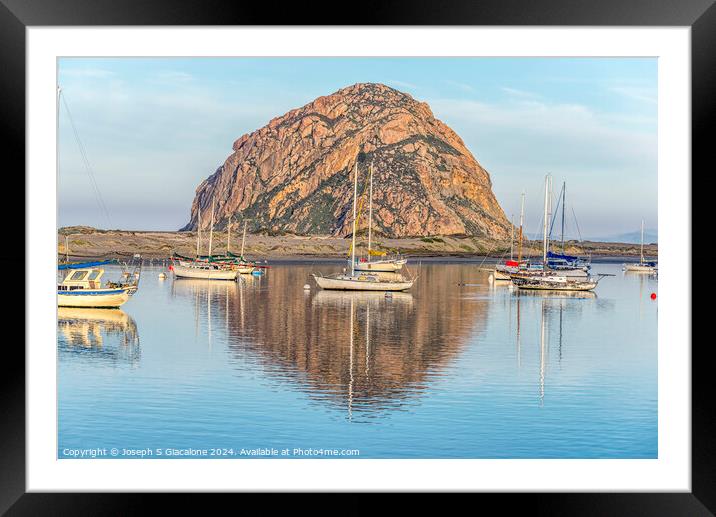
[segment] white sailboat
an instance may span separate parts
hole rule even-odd
[[[189,260],[174,259],[171,269],[176,278],[184,278],[214,280],[236,280],[239,273],[237,270],[228,267],[224,264],[214,262],[199,260],[200,244],[200,217],[199,219],[199,231],[197,237],[197,259],[193,261]],[[212,200],[212,206],[211,221],[209,241],[209,258],[211,257],[213,237],[214,214],[215,206],[215,200]]]
[[[355,271],[374,272],[395,272],[401,269],[407,263],[407,259],[398,256],[394,257],[387,257],[386,253],[372,249],[372,210],[373,188],[373,163],[371,162],[369,173],[369,202],[368,235],[368,249],[367,257],[359,259],[354,266]],[[372,260],[371,256],[385,257],[376,260]]]
[[[658,269],[658,264],[654,261],[645,262],[643,249],[644,245],[644,220],[642,220],[641,225],[641,237],[640,258],[640,262],[636,263],[624,264],[624,270],[629,272],[656,273]]]
[[[511,233],[510,260],[502,264],[497,264],[492,272],[494,280],[503,281],[510,281],[510,275],[526,268],[527,264],[522,262],[522,236],[524,217],[524,203],[525,195],[523,191],[521,195],[521,208],[520,219],[519,242],[518,261],[513,261],[514,247],[514,225],[511,220]]]
[[[354,166],[354,188],[352,234],[351,255],[351,274],[341,273],[325,276],[318,274],[311,274],[319,287],[329,290],[383,291],[403,291],[412,287],[414,280],[407,280],[400,275],[394,274],[389,279],[382,277],[380,273],[356,272],[355,251],[357,208],[358,160]]]
[[[589,291],[595,288],[602,277],[607,275],[599,275],[595,277],[584,275],[575,276],[565,271],[558,271],[550,270],[548,263],[548,252],[549,244],[548,223],[551,213],[551,192],[552,178],[549,173],[545,178],[545,190],[543,236],[543,269],[535,272],[519,271],[511,275],[512,284],[521,289],[571,291]]]

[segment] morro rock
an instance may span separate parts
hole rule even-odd
[[[250,231],[290,232],[300,234],[350,235],[353,189],[352,174],[354,163],[359,160],[359,194],[365,190],[370,162],[374,165],[373,198],[373,227],[376,232],[387,237],[403,237],[433,235],[470,235],[503,238],[509,236],[509,224],[492,191],[489,174],[475,159],[457,134],[434,116],[428,105],[385,85],[360,83],[340,90],[272,120],[265,126],[238,139],[233,145],[234,151],[216,171],[198,186],[191,210],[191,220],[182,230],[196,230],[200,211],[202,229],[209,226],[212,200],[216,203],[215,228],[224,228],[230,215],[236,222],[247,218]],[[366,200],[359,228],[366,228]]]

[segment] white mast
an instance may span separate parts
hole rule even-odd
[[[372,230],[372,205],[373,183],[373,161],[371,161],[370,170],[370,176],[369,199],[369,215],[368,238],[368,262],[370,262],[370,258]]]
[[[543,268],[546,269],[547,259],[548,237],[549,204],[549,192],[550,194],[549,183],[550,176],[548,173],[545,177],[545,188],[544,211],[543,238]]]
[[[209,259],[211,259],[212,253],[212,249],[213,229],[214,221],[215,203],[215,199],[212,199],[212,206],[211,221],[210,230],[209,249],[208,251]]]
[[[641,227],[641,240],[640,259],[640,263],[643,264],[644,262],[643,248],[644,240],[644,221],[642,218]]]
[[[227,230],[227,255],[229,254],[230,250],[230,237],[232,218],[230,214]]]
[[[357,206],[356,208],[357,192],[358,164],[357,158],[354,167],[354,189],[353,212],[352,239],[351,252],[352,250],[351,263],[351,277],[355,276],[355,250],[356,228],[356,214]]]
[[[198,259],[200,255],[200,251],[201,229],[201,211],[200,206],[199,204],[197,211],[198,216],[197,231],[197,242],[196,255]]]
[[[511,262],[513,259],[514,237],[514,215],[511,215],[511,238],[510,257]]]
[[[521,205],[520,222],[519,243],[518,262],[521,262],[522,256],[522,245],[523,229],[524,209],[524,205],[525,193],[523,192],[521,196]]]
[[[244,225],[243,232],[241,249],[240,254],[241,259],[243,260],[244,247],[245,241],[246,232],[247,220],[244,220]]]

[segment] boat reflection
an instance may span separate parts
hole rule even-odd
[[[337,291],[321,290],[316,293],[312,300],[312,304],[316,306],[337,307],[341,306],[346,307],[355,302],[365,307],[384,308],[390,305],[400,305],[412,307],[413,303],[413,298],[412,294],[405,292],[395,292],[387,294],[383,292],[355,291]]]
[[[88,357],[98,357],[114,361],[123,361],[136,364],[140,358],[140,345],[138,331],[135,321],[126,313],[119,309],[106,309],[74,308],[58,307],[58,347],[61,354],[82,354]]]

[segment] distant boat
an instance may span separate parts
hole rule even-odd
[[[58,271],[67,271],[66,277],[57,285],[57,307],[98,308],[117,308],[127,302],[130,296],[136,292],[138,287],[139,276],[132,276],[133,281],[125,283],[119,282],[108,282],[102,287],[102,280],[105,270],[100,267],[113,261],[103,261],[101,262],[90,262],[70,264],[62,264],[58,266]]]
[[[201,223],[200,214],[199,215],[196,259],[191,259],[174,253],[171,258],[172,262],[170,269],[174,274],[176,278],[205,279],[208,280],[236,280],[239,273],[238,268],[232,268],[230,263],[220,260],[213,260],[212,253],[212,248],[214,217],[215,201],[212,199],[212,210],[209,243],[209,255],[205,257],[200,256]]]
[[[551,268],[549,258],[549,243],[548,222],[550,218],[551,194],[551,175],[547,174],[545,178],[545,193],[543,227],[543,253],[542,268],[531,271],[520,271],[510,275],[513,285],[521,289],[572,291],[588,291],[594,289],[602,277],[611,275],[600,274],[596,277],[591,277],[586,269],[575,269],[570,265],[561,270]],[[563,254],[560,258],[566,262],[566,257],[573,257]]]
[[[386,252],[372,249],[372,209],[373,187],[373,163],[371,162],[369,173],[369,206],[368,229],[368,249],[367,257],[360,258],[353,266],[355,271],[368,272],[397,272],[407,263],[407,259],[397,255],[393,257],[389,257]],[[372,260],[372,256],[384,257],[376,260]]]
[[[524,275],[516,274],[511,276],[512,284],[521,289],[541,290],[576,291],[590,291],[598,285],[599,278],[594,278],[580,279],[567,277],[566,275],[560,274],[530,275]]]
[[[657,272],[658,266],[656,261],[645,261],[643,249],[644,245],[644,220],[642,220],[641,227],[641,237],[640,258],[640,262],[636,263],[624,264],[624,270],[630,272],[650,273],[652,274]]]
[[[350,264],[351,268],[350,274],[341,273],[325,276],[318,274],[311,275],[321,289],[334,290],[381,291],[403,291],[412,287],[414,280],[408,280],[396,273],[391,274],[389,279],[379,273],[356,272],[356,266],[355,254],[357,199],[358,169],[358,159],[354,166],[354,188],[352,233],[351,256]]]
[[[510,259],[501,264],[497,264],[492,272],[494,280],[499,280],[510,281],[512,274],[527,270],[530,262],[522,260],[522,247],[523,233],[524,211],[524,201],[525,195],[523,191],[521,195],[521,207],[520,220],[519,237],[518,258],[516,262],[513,258],[514,250],[514,225],[511,220],[511,234]]]

